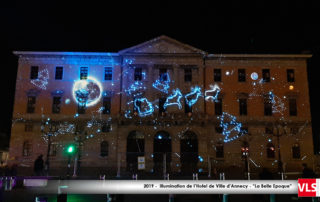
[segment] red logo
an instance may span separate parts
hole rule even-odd
[[[298,197],[316,197],[317,193],[316,191],[317,187],[317,180],[315,179],[298,179]]]

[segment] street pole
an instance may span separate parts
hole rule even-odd
[[[50,164],[49,160],[51,147],[51,134],[49,134],[48,137],[48,146],[46,160],[45,165],[46,163],[46,167],[47,177],[49,174]]]

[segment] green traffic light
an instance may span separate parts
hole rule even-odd
[[[73,153],[74,151],[74,146],[69,146],[67,149],[68,154],[69,153]]]

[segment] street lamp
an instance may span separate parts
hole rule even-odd
[[[280,138],[281,136],[286,134],[286,131],[284,127],[285,127],[283,122],[279,123],[278,121],[275,122],[276,128],[275,126],[276,130],[273,130],[273,134],[276,138],[277,136],[278,152],[278,170],[279,174],[282,174],[283,172],[283,164],[281,158],[280,140]],[[280,131],[280,128],[284,129],[282,130],[284,131]]]
[[[46,136],[44,137],[48,137],[48,145],[46,158],[45,165],[45,169],[47,173],[47,176],[49,173],[50,164],[49,159],[51,150],[51,146],[52,142],[51,139],[52,135],[56,132],[57,125],[54,121],[53,123],[49,117],[47,120],[48,121],[42,122],[41,127],[41,132]],[[47,131],[46,129],[47,127]]]

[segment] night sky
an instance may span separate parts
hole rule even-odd
[[[0,82],[3,92],[1,98],[1,113],[0,132],[10,133],[12,110],[14,95],[17,64],[17,58],[12,54],[12,50],[47,51],[74,51],[115,52],[146,41],[161,35],[166,35],[182,42],[211,53],[280,53],[284,54],[301,53],[309,53],[314,55],[308,64],[310,95],[314,134],[319,134],[320,122],[318,117],[319,105],[316,101],[318,82],[318,69],[320,65],[320,29],[319,15],[320,7],[305,1],[295,1],[283,1],[273,4],[268,1],[240,1],[228,2],[202,1],[177,3],[149,1],[149,3],[140,3],[134,0],[130,3],[105,1],[108,4],[99,4],[94,1],[83,3],[79,1],[73,3],[45,1],[29,1],[4,3],[0,7],[0,63],[2,74]]]

